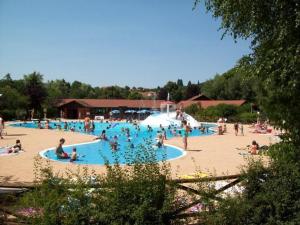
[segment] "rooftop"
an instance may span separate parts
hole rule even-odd
[[[89,108],[117,108],[121,107],[134,108],[160,108],[161,103],[166,102],[163,100],[138,100],[118,99],[61,99],[58,104],[58,107],[74,102]]]

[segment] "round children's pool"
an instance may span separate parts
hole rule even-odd
[[[168,139],[181,135],[181,128],[171,127],[149,129],[149,127],[139,126],[129,123],[117,123],[95,122],[95,126],[94,131],[87,133],[94,135],[99,136],[104,129],[108,140],[91,140],[91,142],[79,144],[63,146],[63,150],[69,155],[72,153],[72,149],[76,147],[78,159],[73,163],[82,164],[93,164],[104,165],[105,163],[110,164],[114,164],[117,162],[120,164],[126,164],[132,162],[138,158],[141,160],[154,160],[158,161],[175,159],[183,156],[185,153],[182,149],[172,146],[164,144],[162,147],[157,147],[157,134],[164,132]],[[83,122],[78,121],[60,122],[55,122],[53,121],[49,123],[49,129],[59,129],[63,130],[83,133],[87,134],[84,130],[84,126]],[[202,130],[198,128],[193,128],[189,136],[203,136],[210,135],[214,133],[213,129],[209,129],[214,126],[210,124],[203,124]],[[63,162],[70,162],[70,159],[59,159],[55,153],[55,148],[50,148],[40,152],[40,156],[53,160]],[[37,122],[28,122],[26,123],[16,123],[12,125],[17,127],[38,128],[39,126]],[[112,150],[111,146],[112,142],[117,143],[117,150]],[[44,122],[39,127],[45,127]],[[54,143],[55,146],[58,143]]]

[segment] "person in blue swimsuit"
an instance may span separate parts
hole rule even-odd
[[[187,138],[188,140],[188,135],[190,131],[190,129],[188,125],[187,126],[187,121],[183,120],[182,123],[183,127],[182,134],[183,139],[184,149],[187,150],[188,143]]]

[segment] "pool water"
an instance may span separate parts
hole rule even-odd
[[[99,136],[104,129],[109,140],[113,140],[116,135],[118,146],[116,152],[111,149],[110,141],[97,140],[81,144],[62,146],[65,152],[70,155],[73,147],[76,147],[78,158],[74,163],[81,164],[93,164],[104,165],[105,163],[112,164],[116,163],[116,159],[121,164],[125,164],[133,161],[138,156],[144,158],[150,158],[154,155],[156,160],[158,161],[175,159],[184,155],[184,151],[182,149],[169,145],[165,145],[159,149],[156,145],[157,132],[162,130],[154,127],[152,131],[148,131],[147,127],[141,126],[138,127],[129,123],[117,123],[95,122],[95,130],[87,134]],[[58,159],[53,148],[44,150],[39,154],[42,156],[52,160],[56,160],[62,162],[69,162],[69,159]],[[69,129],[73,128],[75,132],[86,133],[83,131],[84,123],[76,121],[68,123],[67,131],[73,132]],[[193,129],[189,136],[204,136],[213,134],[213,129],[205,129],[204,134],[198,129]],[[180,128],[174,129],[165,128],[168,139],[180,135]],[[37,122],[28,122],[26,123],[16,123],[11,126],[30,128],[38,128]],[[59,126],[64,128],[64,122],[50,122],[49,124],[52,129],[58,129]],[[130,136],[126,135],[125,129],[129,129]],[[206,124],[204,126],[208,128],[214,126]],[[58,143],[54,143],[55,146]]]

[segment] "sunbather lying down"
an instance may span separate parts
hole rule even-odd
[[[15,145],[8,148],[8,153],[17,153],[22,150],[22,146],[20,140],[18,140],[20,139],[16,140],[16,144]]]
[[[2,149],[1,153],[2,151],[2,154],[19,153],[17,152],[24,151],[22,148],[20,140],[16,140],[16,144],[12,146],[8,147],[0,148]]]

